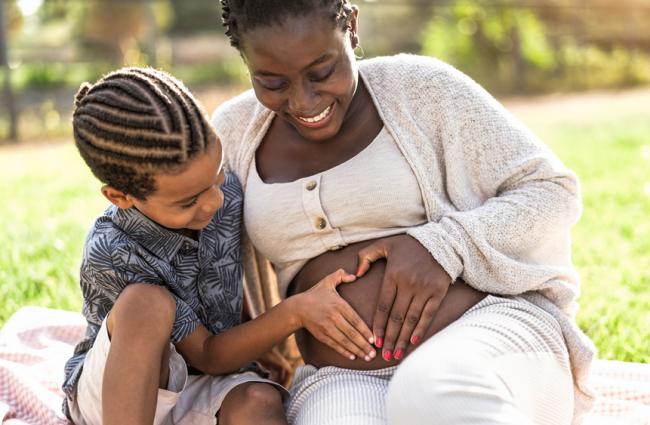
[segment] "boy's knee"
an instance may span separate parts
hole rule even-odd
[[[239,385],[231,390],[222,404],[219,416],[226,423],[261,423],[286,424],[281,394],[275,387],[269,384],[257,382],[250,382]]]
[[[159,329],[167,329],[171,330],[175,317],[176,309],[176,304],[174,298],[166,288],[150,284],[146,284],[134,283],[127,286],[119,295],[110,313],[108,320],[109,333],[117,323],[131,323],[144,328],[150,324]]]
[[[272,385],[264,383],[251,383],[246,385],[243,392],[244,400],[248,403],[250,403],[250,407],[268,408],[268,407],[280,405],[282,400],[279,391]]]

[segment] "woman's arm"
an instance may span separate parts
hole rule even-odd
[[[399,56],[385,72],[384,90],[374,90],[379,103],[385,110],[386,123],[395,133],[419,180],[428,214],[428,223],[409,229],[406,233],[418,241],[418,246],[406,240],[372,248],[368,256],[375,258],[387,257],[387,276],[372,328],[376,336],[401,334],[401,326],[391,323],[390,318],[402,319],[416,300],[414,309],[429,316],[445,292],[447,283],[460,278],[476,289],[493,294],[519,294],[534,290],[548,297],[561,308],[566,308],[576,295],[577,279],[571,263],[570,248],[570,228],[576,222],[581,210],[578,180],[538,139],[477,84],[458,71],[433,59]],[[430,254],[438,277],[417,276],[415,260],[421,258],[422,249]],[[412,72],[392,72],[393,69],[407,68]],[[401,105],[399,113],[390,108],[396,104]],[[393,270],[392,264],[403,264],[400,270]],[[404,261],[391,261],[392,256]]]
[[[338,295],[336,288],[339,284],[353,282],[356,278],[340,269],[323,279],[309,291],[285,300],[260,316],[216,335],[212,334],[202,325],[188,336],[175,345],[190,365],[208,374],[217,375],[229,373],[256,359],[268,351],[274,346],[299,329],[304,328],[331,347],[347,358],[353,359],[357,356],[371,358],[375,352],[369,341],[371,334],[367,326],[344,300]]]

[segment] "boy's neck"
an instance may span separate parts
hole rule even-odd
[[[161,227],[168,230],[179,234],[197,241],[199,240],[200,231],[186,228],[180,229],[174,229],[166,227],[154,220],[147,215],[142,213],[137,207],[133,206],[131,208],[138,210],[142,215],[152,222]]]
[[[199,240],[199,232],[198,230],[188,229],[168,229],[170,230],[197,241]]]

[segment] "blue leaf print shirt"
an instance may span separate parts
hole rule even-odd
[[[202,324],[215,334],[232,327],[240,323],[243,294],[240,249],[240,232],[243,196],[241,187],[235,175],[227,174],[222,190],[224,194],[224,204],[206,228],[201,231],[197,241],[162,227],[149,219],[134,208],[124,210],[111,206],[95,222],[86,239],[80,271],[80,284],[84,299],[82,312],[88,323],[85,336],[75,348],[73,357],[66,363],[63,389],[69,399],[74,398],[74,388],[81,372],[86,353],[92,347],[101,325],[121,291],[130,283],[146,283],[166,287],[176,300],[176,314],[171,337],[173,343],[180,341]]]

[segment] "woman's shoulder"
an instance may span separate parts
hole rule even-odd
[[[396,81],[404,81],[421,80],[422,77],[433,77],[444,80],[469,78],[451,65],[433,57],[404,53],[391,56],[382,56],[364,60],[359,62],[359,67],[362,73],[367,76],[376,78],[393,79]]]
[[[233,128],[241,127],[242,121],[251,119],[251,114],[255,113],[256,109],[262,107],[257,100],[252,89],[250,89],[228,100],[218,106],[213,112],[211,121],[217,132]]]
[[[410,54],[400,54],[392,56],[377,57],[359,62],[360,73],[372,93],[380,103],[389,105],[394,103],[396,99],[404,101],[418,109],[424,104],[430,109],[440,108],[445,110],[463,108],[469,103],[491,101],[491,96],[477,83],[468,76],[451,65],[433,57]],[[405,107],[403,102],[400,107]]]

